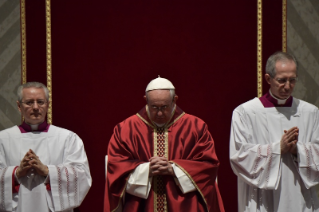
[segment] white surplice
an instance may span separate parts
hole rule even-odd
[[[0,132],[0,211],[34,212],[57,211],[66,211],[71,212],[76,207],[80,205],[91,186],[92,182],[87,158],[82,140],[74,133],[65,129],[50,125],[48,132],[33,132],[21,133],[19,128],[16,126]],[[20,161],[31,148],[39,158],[43,164],[48,165],[51,191],[46,189],[44,182],[46,178],[37,174],[35,171],[29,171],[28,175],[19,179],[20,183],[19,193],[12,193],[12,176],[14,168],[20,165]]]
[[[259,99],[255,98],[239,106],[234,110],[232,120],[230,144],[230,158],[231,166],[234,172],[238,177],[238,212],[245,212],[267,211],[276,212],[302,212],[319,211],[319,202],[314,186],[319,182],[319,115],[318,108],[306,102],[293,98],[293,102],[291,107],[273,107],[265,108]],[[295,157],[289,153],[281,155],[280,141],[285,129],[288,130],[296,125],[299,129],[299,134],[297,146],[299,154]]]

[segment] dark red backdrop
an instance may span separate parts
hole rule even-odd
[[[81,207],[81,211],[102,211],[104,191],[104,157],[107,152],[107,146],[114,126],[143,107],[145,103],[142,97],[147,83],[158,75],[170,79],[174,84],[179,97],[178,104],[185,112],[198,116],[207,122],[215,141],[217,154],[221,162],[219,173],[219,185],[224,202],[226,211],[237,211],[237,180],[229,165],[229,136],[232,111],[235,107],[257,95],[257,1],[196,1],[192,0],[176,1],[113,1],[97,0],[93,1],[75,0],[55,0],[51,2],[52,28],[52,44],[53,124],[74,131],[83,139],[89,160],[93,181],[93,185]],[[46,82],[45,35],[45,6],[43,0],[26,0],[27,52],[27,80]],[[264,2],[263,61],[273,52],[281,49],[281,1],[272,0]]]

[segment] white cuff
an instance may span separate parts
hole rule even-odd
[[[126,187],[126,192],[135,196],[146,199],[148,198],[149,193],[151,186],[152,181],[152,177],[149,177],[149,162],[138,165],[135,169],[131,174]]]
[[[187,193],[191,192],[196,190],[196,189],[192,182],[184,172],[177,166],[173,163],[172,162],[172,167],[173,167],[176,178],[174,178],[176,183],[184,194]]]
[[[281,155],[281,147],[280,142],[276,142],[271,144],[272,146],[272,152],[275,154]]]

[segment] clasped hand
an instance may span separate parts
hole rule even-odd
[[[284,133],[282,137],[280,145],[281,147],[281,154],[285,154],[285,153],[289,152],[295,155],[297,154],[297,144],[298,140],[299,130],[297,127],[294,127],[288,130],[284,130]]]
[[[153,156],[155,157],[150,158],[150,167],[149,176],[160,175],[172,175],[174,176],[175,174],[172,166],[165,157]]]
[[[37,155],[30,149],[25,155],[22,160],[19,167],[17,168],[16,173],[17,177],[19,178],[23,177],[27,175],[29,170],[32,169],[34,169],[36,173],[42,176],[47,176],[49,171],[47,166],[42,163]]]

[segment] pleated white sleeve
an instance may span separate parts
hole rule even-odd
[[[257,128],[256,120],[260,114],[247,114],[243,107],[240,106],[234,110],[232,119],[230,141],[230,158],[231,166],[235,174],[241,179],[248,184],[263,189],[276,189],[280,180],[281,166],[281,159],[280,140],[272,141],[268,141],[262,137],[258,130],[252,130]],[[257,123],[261,125],[263,123]]]
[[[152,181],[152,177],[149,177],[149,162],[146,163],[140,164],[141,165],[137,166],[130,176],[126,188],[126,192],[135,196],[145,199],[149,198],[148,197],[151,186]]]
[[[188,193],[194,191],[196,191],[196,189],[193,183],[192,182],[184,172],[178,167],[173,163],[172,166],[174,170],[176,178],[173,179],[175,179],[175,183],[179,186],[180,190],[184,193],[182,194]]]
[[[297,167],[299,171],[302,180],[303,180],[304,184],[308,189],[318,184],[319,182],[319,125],[319,114],[318,109],[314,115],[307,117],[303,124],[307,126],[307,134],[300,139],[304,140],[297,142],[298,155],[297,160]],[[309,124],[309,126],[306,125]]]
[[[92,182],[87,158],[82,141],[76,134],[73,133],[68,136],[69,141],[66,144],[64,153],[64,159],[62,164],[54,165],[47,165],[49,169],[49,174],[51,191],[47,190],[47,199],[49,208],[53,211],[61,211],[71,209],[79,206],[82,202],[88,191],[91,186]]]
[[[14,197],[18,195],[16,194],[12,195],[12,176],[15,166],[6,166],[2,163],[3,159],[2,158],[2,153],[0,156],[0,204],[0,211],[15,211],[15,210],[17,206],[17,199]]]

